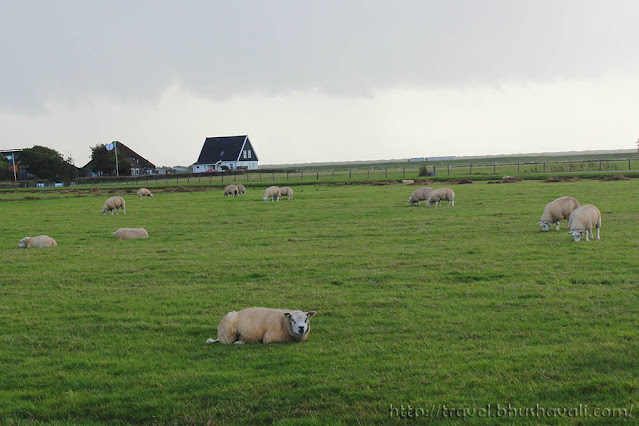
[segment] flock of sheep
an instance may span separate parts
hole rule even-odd
[[[239,311],[233,311],[226,314],[218,324],[218,339],[208,339],[206,343],[270,343],[303,342],[307,340],[310,329],[309,319],[315,315],[315,311],[305,312],[296,310],[292,311],[266,308],[249,308]],[[593,228],[597,228],[597,239],[600,239],[601,213],[593,204],[581,205],[574,197],[561,197],[547,204],[538,223],[543,231],[548,231],[554,224],[559,231],[560,220],[568,220],[569,232],[577,243],[584,235],[587,242],[594,237]],[[419,204],[424,201],[430,206],[438,206],[443,201],[448,201],[449,206],[454,206],[455,192],[450,188],[441,188],[434,190],[430,187],[421,187],[412,192],[409,198],[409,205]],[[41,235],[36,237],[24,237],[19,244],[20,248],[41,248],[57,246],[57,242],[49,236]],[[293,190],[289,187],[269,186],[264,192],[263,201],[279,201],[284,195],[292,199]],[[126,214],[124,198],[114,195],[106,200],[102,209],[103,216],[109,212],[119,214],[120,209]],[[113,233],[119,239],[149,238],[145,228],[120,228]],[[238,197],[246,193],[246,187],[242,185],[227,185],[224,190],[224,197]],[[137,191],[138,198],[154,196],[147,188],[142,188]]]

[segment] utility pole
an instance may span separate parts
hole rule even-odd
[[[116,172],[116,175],[119,176],[119,169],[117,153],[117,145],[118,141],[113,141],[114,148],[115,152]]]

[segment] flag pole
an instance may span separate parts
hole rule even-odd
[[[118,158],[117,157],[117,142],[119,141],[113,141],[115,152],[116,170],[116,175],[119,176]]]
[[[14,151],[12,155],[13,167],[14,177],[14,181],[17,181],[16,171],[15,158],[15,153]]]

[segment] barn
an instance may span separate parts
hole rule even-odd
[[[235,170],[254,170],[258,168],[258,157],[247,135],[239,136],[211,137],[206,138],[198,159],[192,166],[194,173],[199,173],[212,171]]]

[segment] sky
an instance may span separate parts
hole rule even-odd
[[[42,145],[55,149],[81,167],[89,160],[92,146],[119,140],[158,166],[190,165],[196,161],[206,137],[248,134],[262,164],[375,160],[448,155],[460,156],[601,149],[633,149],[639,135],[639,3],[635,0],[406,0],[244,1],[80,0],[74,1],[0,0],[0,149],[25,148]]]

